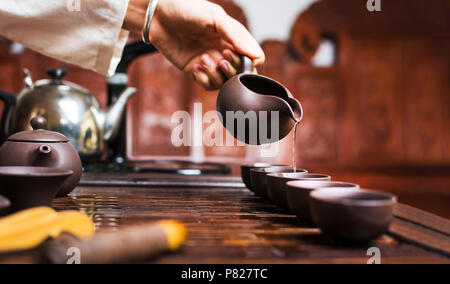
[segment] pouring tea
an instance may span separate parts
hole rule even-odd
[[[250,145],[262,145],[276,142],[287,136],[291,131],[303,118],[303,112],[302,107],[299,101],[295,99],[288,89],[276,81],[270,78],[252,73],[253,69],[253,64],[252,59],[246,56],[242,55],[242,69],[239,74],[229,79],[220,90],[217,101],[217,109],[221,122],[232,135],[237,139]]]

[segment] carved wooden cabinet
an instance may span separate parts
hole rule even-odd
[[[448,138],[450,131],[448,120],[450,93],[450,23],[446,20],[450,5],[449,1],[439,0],[429,4],[422,1],[383,1],[383,11],[379,13],[369,13],[359,0],[328,0],[315,3],[298,18],[292,30],[291,40],[286,47],[286,57],[293,60],[285,60],[279,71],[286,77],[286,82],[305,106],[305,118],[297,143],[300,161],[306,166],[314,165],[325,166],[372,167],[416,165],[448,165],[450,147]],[[330,39],[336,43],[336,61],[334,65],[326,68],[313,66],[311,60],[323,39]]]

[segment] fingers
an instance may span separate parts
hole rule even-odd
[[[240,56],[238,55],[234,52],[228,49],[227,49],[223,51],[223,55],[226,60],[237,70],[240,69],[241,64],[242,64]]]
[[[185,70],[186,72],[191,74],[197,83],[198,83],[207,90],[215,90],[220,89],[227,80],[237,74],[241,68],[242,61],[240,56],[236,52],[231,50],[229,46],[224,46],[222,51],[218,50],[211,50],[207,53],[203,54],[196,59],[193,60],[191,67],[188,66]],[[256,73],[256,69],[252,72]]]
[[[234,68],[235,72],[236,71],[233,75],[229,76],[229,77],[233,76],[237,74],[237,70],[240,70],[241,68],[242,61],[239,55],[232,51],[228,49],[227,49],[223,51],[223,55],[226,60],[231,63]],[[252,73],[256,74],[258,73],[256,67],[257,66],[256,64],[252,72]]]
[[[203,54],[195,64],[192,68],[192,75],[197,83],[207,90],[212,91],[220,89],[227,79],[228,74],[233,75],[233,68],[230,64],[225,67],[222,61],[226,61],[221,57],[219,57],[220,53],[211,55],[209,54]]]
[[[219,63],[219,67],[222,73],[228,78],[230,78],[236,75],[237,74],[237,70],[229,61],[225,60],[221,60]]]
[[[197,62],[193,66],[191,72],[187,71],[191,68],[184,70],[192,74],[196,82],[209,91],[213,91],[221,88],[228,79],[238,74],[238,71],[241,67],[242,62],[239,56],[231,50],[225,49],[221,57],[220,53],[215,51],[210,54],[203,54]],[[258,73],[255,67],[251,73],[257,74]]]
[[[212,85],[210,80],[208,76],[205,72],[201,67],[200,65],[195,65],[193,68],[193,76],[195,81],[206,90],[211,91],[215,90],[215,89]]]
[[[241,23],[226,14],[226,13],[222,13],[216,17],[216,29],[219,34],[220,35],[235,48],[238,53],[244,54],[254,59],[255,66],[263,64],[265,60],[265,54],[260,46],[253,37],[248,31]]]
[[[209,54],[206,54],[201,57],[201,62],[200,64],[202,68],[208,76],[211,84],[214,88],[219,89],[224,83],[226,79],[224,75],[220,72],[218,64]]]

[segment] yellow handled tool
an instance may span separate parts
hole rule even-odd
[[[178,250],[187,240],[187,228],[179,222],[166,220],[154,223],[122,228],[118,231],[105,231],[95,235],[94,225],[91,219],[86,215],[76,211],[57,212],[50,208],[43,207],[26,210],[4,218],[0,220],[0,253],[30,250],[37,247],[50,238],[59,240],[48,242],[43,248],[48,259],[53,263],[67,263],[67,249],[74,247],[80,250],[81,263],[119,263],[147,258],[168,251]],[[64,232],[76,238],[58,238]]]
[[[122,263],[144,260],[168,251],[176,251],[186,242],[188,235],[187,228],[182,224],[176,221],[162,221],[160,222],[129,227],[125,227],[117,231],[109,231],[97,233],[93,238],[86,241],[82,241],[71,239],[64,242],[54,243],[50,243],[46,249],[47,257],[52,263],[59,264],[67,263],[68,259],[67,252],[70,247],[79,249],[80,263],[85,264],[99,264]]]
[[[69,233],[80,239],[87,239],[93,236],[95,232],[94,224],[90,218],[84,214],[76,211],[67,211],[59,213],[50,208],[44,207],[40,207],[23,211],[4,218],[0,220],[0,253],[27,250],[35,248],[49,238],[56,238],[62,233]]]

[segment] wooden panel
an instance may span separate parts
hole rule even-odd
[[[421,38],[413,39],[405,42],[404,51],[404,96],[403,100],[404,108],[404,144],[407,158],[413,157],[428,162],[440,162],[445,156],[445,144],[446,137],[450,131],[449,124],[445,124],[445,113],[450,107],[449,105],[445,103],[450,95],[449,83],[450,75],[449,59],[450,39],[444,40],[438,40],[428,37]],[[414,68],[407,68],[410,66],[414,66]]]
[[[2,76],[0,76],[0,89],[4,91],[9,92],[14,94],[20,91],[20,86],[17,86],[21,83],[19,78],[20,73],[18,63],[18,57],[11,54],[10,49],[10,42],[0,37],[0,69]],[[1,101],[0,103],[3,107]]]
[[[16,73],[15,75],[17,69],[14,63],[8,62],[3,62],[1,63],[0,64],[0,69],[3,75],[1,76],[0,77],[0,87],[2,91],[7,91],[11,93],[15,90],[14,82]],[[2,112],[4,107],[4,103],[0,100],[0,115]]]
[[[350,0],[336,1],[329,0],[315,3],[299,17],[294,25],[289,45],[292,55],[286,57],[295,58],[299,69],[310,65],[310,60],[317,50],[321,38],[332,38],[337,44],[338,57],[337,65],[329,70],[335,70],[336,82],[333,86],[328,80],[317,80],[312,83],[314,87],[307,90],[302,89],[305,81],[321,68],[312,67],[297,77],[297,84],[291,84],[293,93],[317,93],[316,97],[331,91],[337,103],[331,106],[326,101],[315,100],[311,105],[308,101],[308,95],[302,94],[305,107],[305,123],[302,128],[311,133],[321,133],[331,125],[330,118],[323,118],[320,124],[324,130],[318,126],[308,129],[308,116],[315,116],[310,113],[330,106],[337,109],[336,141],[329,140],[337,151],[337,158],[329,154],[330,147],[315,148],[309,145],[306,151],[300,151],[298,158],[308,165],[362,166],[367,165],[421,165],[450,164],[449,153],[449,102],[450,60],[449,51],[450,23],[445,18],[443,10],[448,9],[448,1],[436,1],[429,5],[419,1],[391,1],[383,3],[383,13],[369,13],[359,1]],[[315,158],[306,159],[308,152],[312,153],[316,150]],[[286,70],[293,70],[291,66],[285,66],[281,72],[286,75]]]
[[[306,66],[304,67],[291,68],[288,73],[292,75],[292,89],[295,90],[295,95],[301,102],[304,109],[304,119],[299,126],[296,144],[297,151],[299,155],[299,161],[304,165],[315,163],[334,161],[338,160],[337,145],[337,136],[338,114],[340,110],[339,105],[338,83],[335,69],[318,69]]]
[[[352,118],[355,122],[356,127],[352,136],[356,142],[355,159],[368,159],[376,161],[382,161],[387,157],[391,162],[402,159],[401,120],[401,108],[399,99],[402,95],[400,91],[401,82],[395,74],[401,74],[401,43],[396,41],[384,41],[380,42],[380,38],[369,38],[357,38],[352,43],[352,60],[346,68],[347,73],[345,78],[346,90],[349,99],[354,100],[354,106]]]
[[[177,69],[160,54],[156,54],[138,60],[130,69],[131,86],[135,86],[139,92],[130,101],[128,109],[128,135],[127,144],[129,157],[134,160],[145,159],[150,156],[172,155],[173,156],[185,156],[189,154],[189,149],[186,147],[174,147],[171,141],[171,136],[173,129],[178,125],[171,122],[172,115],[176,112],[188,109],[189,101],[189,95],[184,74]]]

